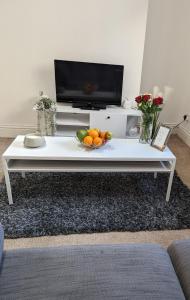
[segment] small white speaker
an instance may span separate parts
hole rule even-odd
[[[46,143],[45,138],[44,136],[41,136],[36,133],[30,133],[32,134],[27,134],[24,139],[24,147],[31,148],[35,148],[45,146]]]

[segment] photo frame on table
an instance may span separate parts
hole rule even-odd
[[[160,124],[154,136],[152,141],[151,146],[156,148],[161,151],[163,151],[165,148],[167,144],[169,138],[172,131],[172,128],[169,127],[162,124]]]

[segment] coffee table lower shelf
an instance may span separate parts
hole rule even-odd
[[[9,172],[73,172],[123,172],[171,172],[171,166],[169,162],[151,161],[146,162],[138,161],[140,162],[128,161],[103,161],[105,162],[99,161],[85,161],[51,160],[19,160],[11,159],[8,163],[8,168]]]
[[[13,204],[10,180],[9,175],[10,172],[21,172],[23,177],[25,177],[25,172],[130,172],[135,172],[154,173],[154,177],[156,178],[158,172],[163,173],[170,173],[167,191],[166,196],[166,201],[169,201],[170,194],[173,177],[175,166],[175,160],[165,161],[100,161],[64,160],[60,160],[26,159],[10,159],[4,161],[4,170],[7,189],[9,204]]]

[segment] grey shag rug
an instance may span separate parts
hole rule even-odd
[[[53,235],[77,233],[86,233],[116,231],[133,231],[150,230],[181,229],[190,228],[190,190],[185,186],[176,174],[174,178],[170,202],[166,204],[165,199],[168,178],[168,174],[158,174],[158,178],[154,179],[152,174],[95,173],[82,173],[44,174],[27,173],[24,180],[20,174],[12,174],[11,179],[14,205],[9,206],[4,182],[0,184],[0,221],[4,226],[6,238],[33,237],[49,235]]]

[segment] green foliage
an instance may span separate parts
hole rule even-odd
[[[56,105],[55,101],[54,101],[47,96],[43,95],[39,98],[41,99],[35,104],[33,108],[34,110],[43,111],[56,111]]]
[[[146,114],[150,114],[154,113],[159,112],[163,109],[162,108],[152,103],[152,101],[149,101],[145,102],[143,101],[141,102],[137,105],[138,109],[142,111],[142,112]]]

